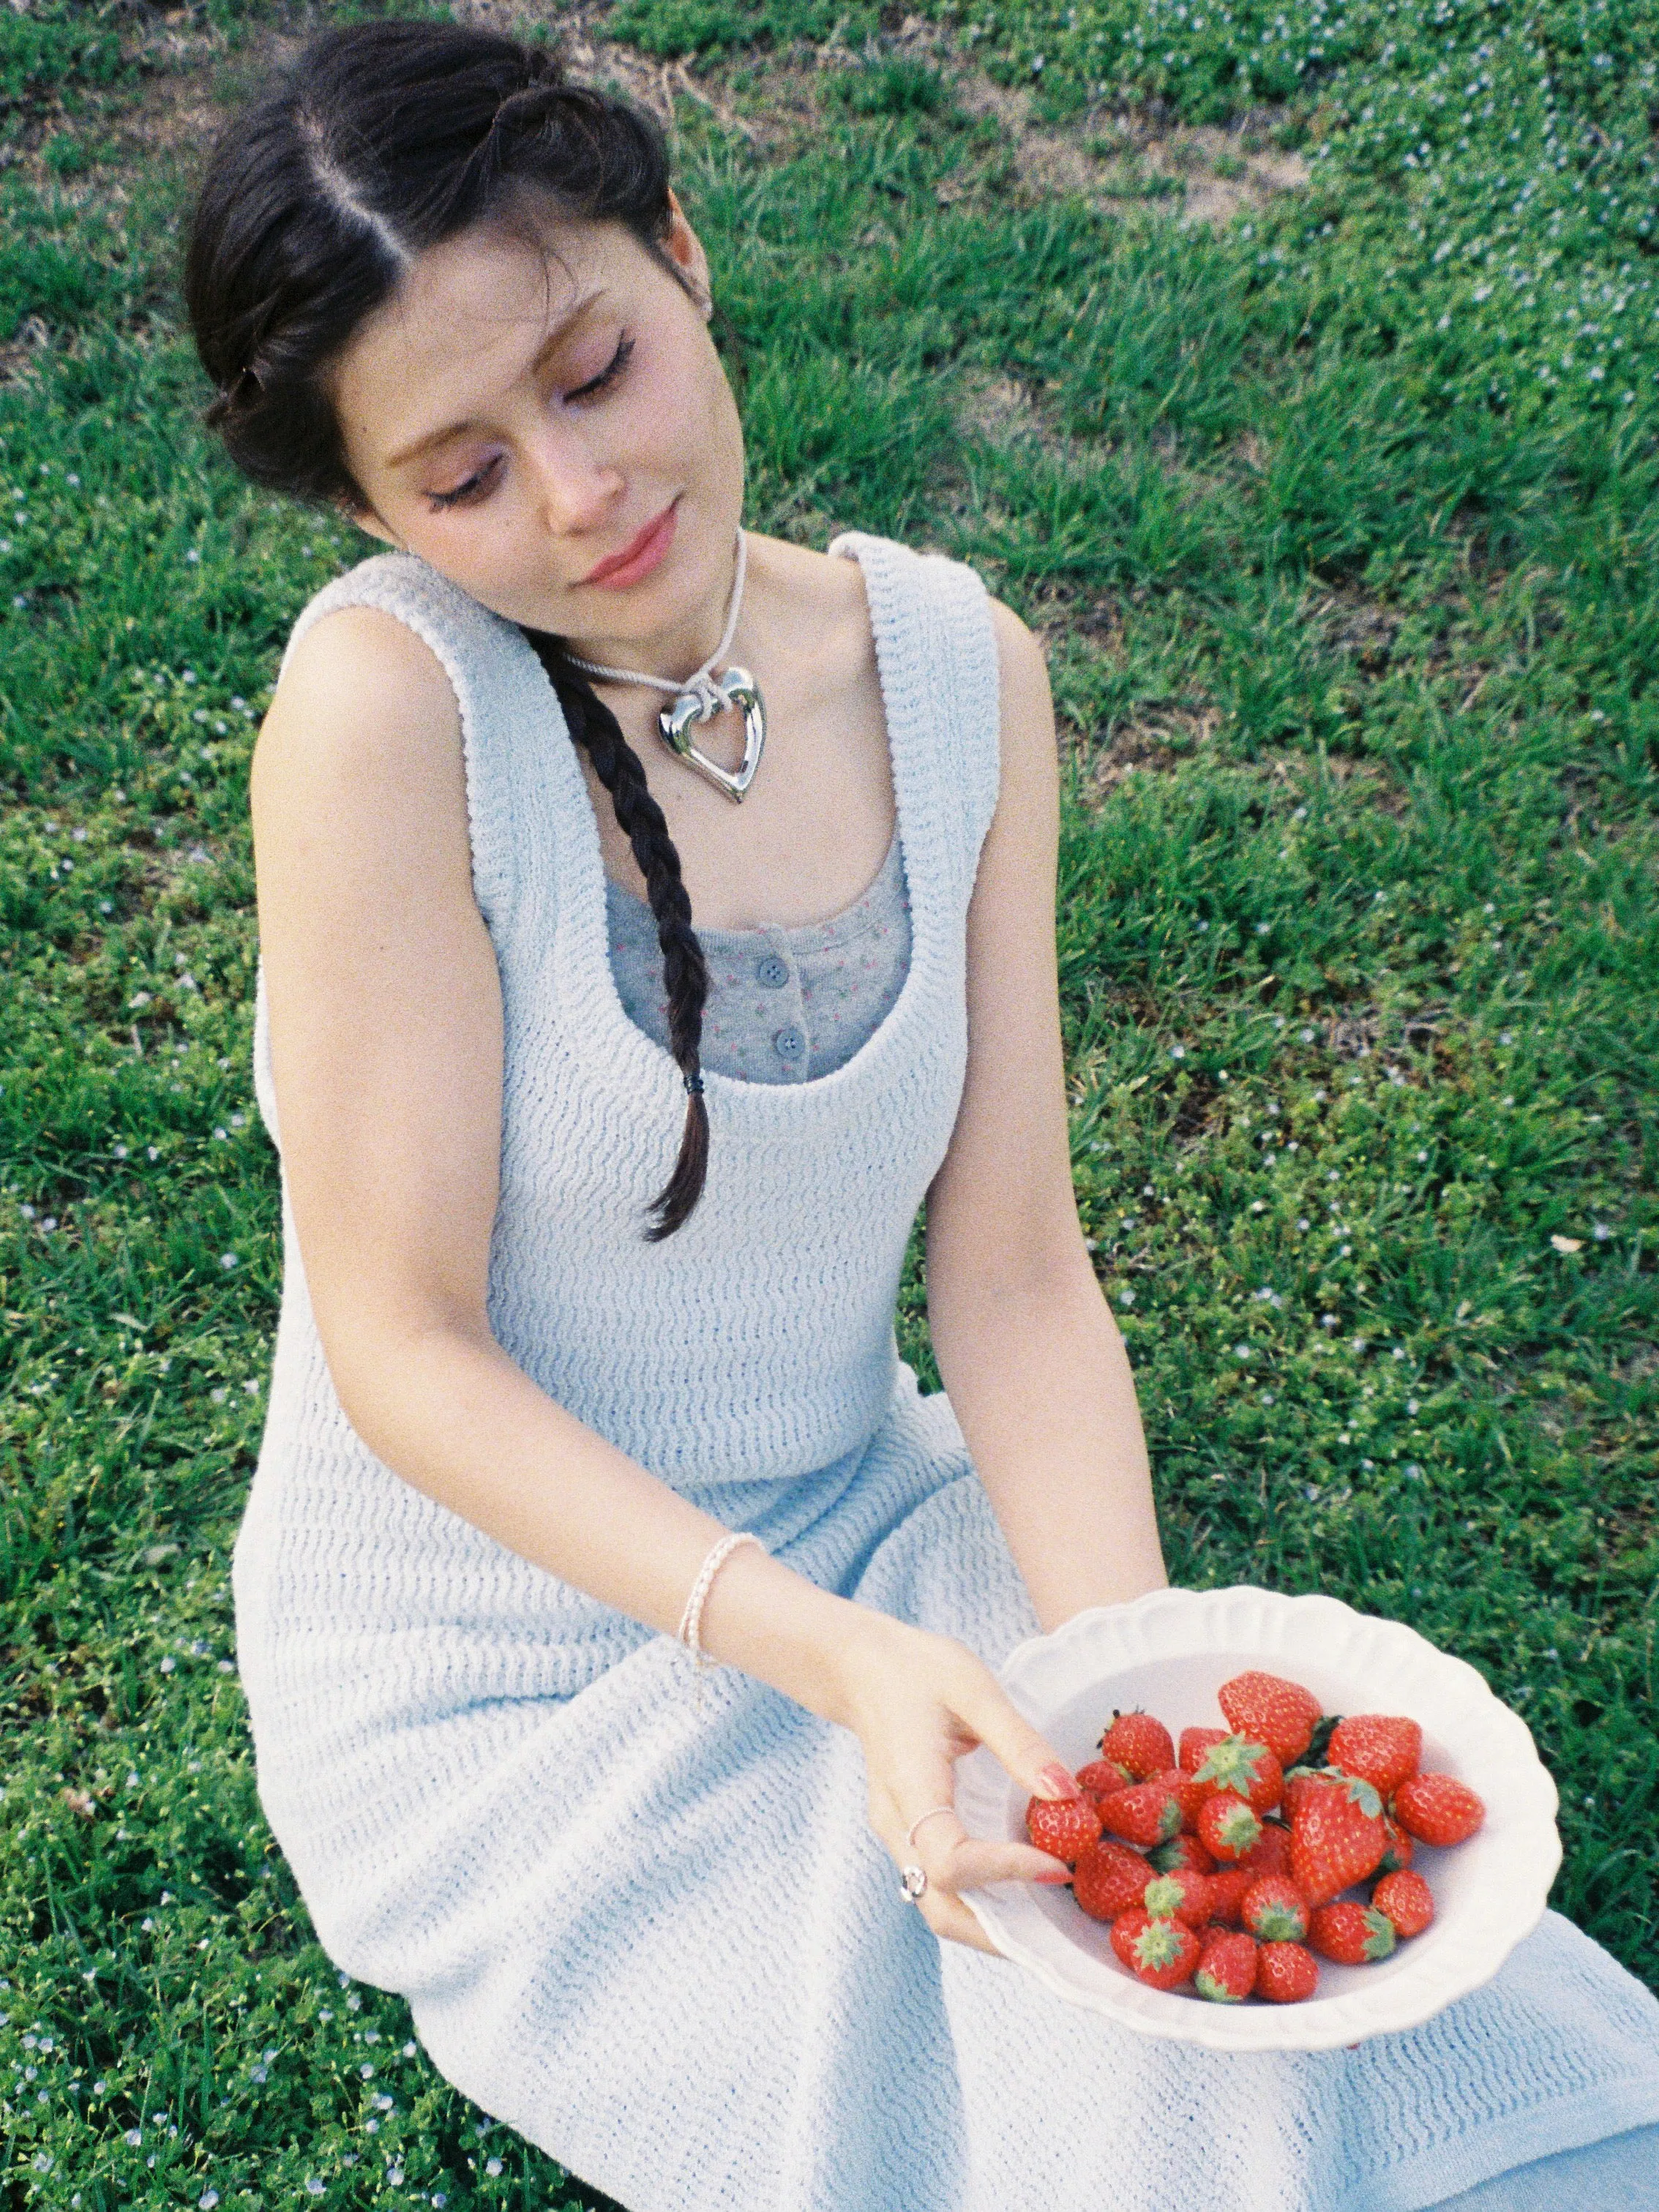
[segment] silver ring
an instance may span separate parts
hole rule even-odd
[[[908,1845],[914,1850],[917,1831],[927,1821],[941,1814],[954,1814],[955,1808],[953,1802],[938,1806],[920,1816],[910,1825],[906,1839]]]
[[[913,1864],[902,1869],[900,1882],[902,1893],[908,1901],[918,1903],[928,1887],[928,1878],[926,1872],[921,1866]]]

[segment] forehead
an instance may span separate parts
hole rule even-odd
[[[332,386],[349,439],[363,438],[384,451],[425,424],[465,417],[521,375],[548,331],[594,291],[616,292],[635,284],[646,258],[622,225],[583,222],[538,214],[533,227],[479,226],[416,255],[387,298],[367,317],[336,363]]]

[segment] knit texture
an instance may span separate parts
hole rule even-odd
[[[371,1455],[344,1419],[318,1340],[285,1195],[285,1277],[266,1431],[233,1564],[240,1650],[264,1806],[328,1953],[345,1972],[404,1994],[432,2060],[464,2093],[635,2212],[997,2212],[1035,2203],[1137,2212],[1222,2200],[1243,2212],[1413,2212],[1526,2160],[1659,2120],[1659,2005],[1588,1939],[1552,1916],[1490,1984],[1419,2030],[1340,2053],[1234,2059],[1144,2039],[1051,1996],[1006,1963],[934,1940],[869,1829],[858,1742],[740,1672],[716,1669],[700,1705],[680,1647],[527,1563],[404,1482]],[[523,638],[413,558],[377,556],[319,594],[295,632],[342,605],[382,606],[427,641],[449,673],[461,710],[476,893],[497,952],[505,1014],[501,1199],[490,1248],[489,1318],[505,1348],[544,1389],[730,1527],[747,1528],[817,1584],[967,1644],[994,1665],[1037,1626],[945,1397],[920,1398],[891,1328],[907,1228],[950,1139],[965,1066],[965,915],[998,785],[996,647],[981,586],[959,565],[854,536],[872,610],[915,938],[910,969],[888,1017],[842,1068],[806,1084],[758,1084],[711,1073],[709,1185],[685,1230],[654,1247],[640,1237],[645,1204],[667,1176],[684,1098],[673,1062],[627,1018],[610,975],[598,828],[554,696]],[[266,1126],[277,1136],[261,990],[255,1077]]]

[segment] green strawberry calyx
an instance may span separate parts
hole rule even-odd
[[[1364,1948],[1364,1957],[1370,1962],[1389,1956],[1395,1947],[1396,1931],[1388,1916],[1375,1907],[1367,1907],[1364,1915],[1366,1935]]]
[[[1241,1995],[1206,1969],[1200,1968],[1194,1978],[1194,1986],[1200,1996],[1212,2002],[1235,2003],[1242,2002]]]
[[[1267,1748],[1240,1734],[1233,1734],[1212,1747],[1193,1778],[1197,1782],[1212,1784],[1247,1797],[1256,1783]]]
[[[1162,1970],[1177,1962],[1182,1952],[1181,1932],[1171,1919],[1154,1917],[1135,1939],[1133,1946],[1137,1958],[1143,1967],[1154,1971]]]

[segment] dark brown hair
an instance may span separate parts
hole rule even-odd
[[[217,392],[205,415],[238,467],[260,484],[312,505],[368,507],[349,469],[325,374],[368,315],[386,299],[415,256],[483,222],[528,222],[537,203],[569,219],[620,222],[677,281],[685,281],[664,246],[671,220],[667,150],[654,120],[623,100],[568,80],[555,52],[483,29],[392,18],[349,25],[314,37],[224,129],[210,154],[190,232],[185,295],[198,355]],[[708,977],[675,848],[639,757],[559,638],[525,627],[578,742],[608,793],[645,881],[663,955],[671,1047],[689,1093],[679,1154],[646,1234],[659,1240],[683,1225],[704,1188],[708,1133],[699,1052]]]

